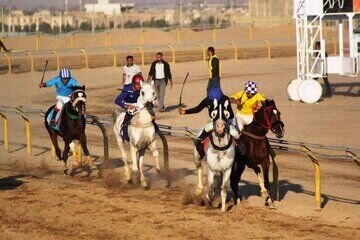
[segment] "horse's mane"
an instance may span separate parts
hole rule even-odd
[[[80,90],[85,91],[85,85],[81,86],[74,86],[70,88],[74,91]]]
[[[272,99],[264,99],[266,100],[262,102],[262,105],[265,106],[275,106],[275,101]]]

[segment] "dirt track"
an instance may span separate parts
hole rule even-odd
[[[30,158],[26,157],[26,151],[23,147],[24,137],[22,122],[11,116],[10,129],[11,153],[0,152],[0,239],[62,239],[68,237],[83,239],[220,239],[267,239],[271,238],[290,239],[358,239],[360,215],[360,181],[359,168],[351,161],[320,159],[322,178],[323,208],[320,212],[315,210],[312,166],[310,160],[301,156],[280,154],[278,158],[280,170],[280,202],[276,202],[277,211],[269,211],[264,208],[255,175],[247,169],[239,189],[245,198],[241,205],[233,207],[225,214],[221,214],[219,209],[208,209],[195,203],[184,205],[184,199],[188,201],[196,181],[191,151],[192,146],[189,140],[169,138],[173,184],[169,189],[165,188],[164,178],[155,174],[152,158],[146,157],[147,169],[146,176],[150,179],[152,186],[148,192],[136,187],[130,187],[123,183],[122,165],[112,135],[110,150],[112,169],[99,179],[96,172],[89,178],[83,173],[77,174],[74,178],[61,176],[59,163],[49,157],[49,141],[39,118],[34,117],[33,132],[34,155]],[[359,79],[331,75],[330,81],[334,84],[335,94],[333,98],[324,100],[312,106],[288,101],[285,90],[287,82],[295,77],[294,57],[271,60],[261,59],[236,62],[232,61],[223,61],[224,73],[221,86],[229,95],[242,86],[245,81],[251,79],[257,81],[262,92],[276,101],[286,125],[286,139],[360,147]],[[184,72],[190,71],[190,78],[183,97],[187,105],[192,106],[204,97],[205,90],[193,95],[206,86],[206,69],[202,62],[176,64],[173,68],[175,84],[173,91],[168,90],[166,101],[171,112],[156,115],[159,122],[179,126],[201,127],[206,121],[206,113],[180,118],[175,110]],[[1,105],[18,105],[44,109],[54,101],[53,90],[39,90],[36,86],[40,73],[1,76],[0,87]],[[112,68],[77,70],[73,74],[87,86],[89,98],[88,113],[107,116],[113,107],[112,101],[118,92],[114,89],[119,86],[120,70]],[[97,164],[101,163],[101,140],[97,128],[89,127],[88,132],[91,150]],[[55,73],[48,72],[47,77]]]

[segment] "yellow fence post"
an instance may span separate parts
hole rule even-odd
[[[279,173],[278,166],[276,158],[276,154],[272,148],[270,148],[270,154],[273,164],[273,178],[274,190],[275,200],[278,201],[280,200],[279,191]]]
[[[72,33],[70,37],[70,44],[71,48],[74,48],[74,42],[75,34],[77,33]]]
[[[36,36],[36,40],[34,41],[36,41],[35,45],[36,51],[39,51],[40,49],[40,41],[41,33]]]
[[[181,43],[180,29],[178,28],[176,29],[177,39],[177,43]]]
[[[52,51],[52,53],[55,55],[56,59],[56,63],[57,69],[59,72],[60,68],[60,58],[56,51]]]
[[[0,112],[0,115],[3,120],[3,129],[4,133],[3,131],[4,137],[4,147],[5,151],[9,152],[9,144],[8,127],[8,120],[6,115]]]
[[[109,32],[106,32],[105,35],[105,45],[106,47],[109,46]]]
[[[32,149],[31,132],[31,127],[29,118],[26,117],[24,113],[20,108],[16,108],[16,109],[21,116],[25,122],[26,138],[27,151],[28,155],[31,155],[32,153]]]
[[[234,60],[238,60],[238,51],[237,47],[234,42],[230,42],[230,43],[234,49]]]
[[[215,43],[216,39],[216,28],[213,28],[212,31],[212,41],[214,41]]]
[[[82,149],[81,144],[78,144],[78,149],[76,150],[77,154],[77,159],[79,164],[80,163],[82,166]]]
[[[291,27],[291,22],[288,22],[287,27],[287,35],[288,41],[290,39]]]
[[[112,53],[113,59],[113,67],[117,67],[117,61],[116,54],[113,48],[111,47],[109,47],[108,50]]]
[[[89,66],[88,63],[88,56],[85,50],[84,49],[80,49],[80,51],[84,54],[85,60],[85,67],[87,70]]]
[[[51,144],[51,157],[55,157],[56,156],[55,152],[55,148],[53,144]]]
[[[30,62],[31,66],[30,69],[31,67],[31,72],[35,71],[34,70],[34,60],[32,54],[30,52],[26,52],[26,56],[27,54],[30,58]]]
[[[347,149],[346,154],[347,156],[353,159],[357,166],[360,166],[360,160],[358,156],[352,152],[348,150]]]
[[[203,61],[206,62],[206,57],[205,46],[201,43],[197,44],[201,47],[203,56]]]
[[[320,209],[321,209],[321,185],[320,178],[321,180],[320,173],[320,167],[319,162],[312,152],[308,147],[302,145],[301,148],[302,151],[308,155],[312,162],[314,167],[315,177],[315,203],[317,208]]]
[[[7,59],[8,63],[8,73],[10,76],[12,69],[12,65],[11,60],[8,54],[4,53],[3,56]]]
[[[263,40],[267,48],[267,51],[268,59],[271,59],[271,45],[270,47],[269,41],[265,40]]]
[[[172,53],[172,61],[174,65],[176,60],[175,52],[174,48],[170,45],[167,46],[170,48],[170,49]]]
[[[141,45],[144,45],[145,39],[145,30],[143,29],[141,33]]]
[[[249,26],[249,40],[253,40],[253,26],[251,23]]]
[[[139,49],[141,53],[141,63],[143,67],[145,65],[144,56],[144,51],[142,47],[140,46],[138,46],[137,49]]]

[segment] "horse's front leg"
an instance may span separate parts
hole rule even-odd
[[[144,160],[145,150],[140,150],[139,153],[139,162],[140,178],[141,186],[145,188],[146,189],[148,189],[148,184],[145,178],[143,170]]]
[[[81,135],[80,140],[81,147],[83,151],[86,158],[86,160],[89,165],[93,170],[97,169],[95,164],[94,164],[92,159],[91,159],[89,151],[87,145],[87,138],[85,132]]]
[[[67,161],[70,149],[70,146],[71,140],[64,140],[65,142],[63,154],[63,159],[62,159],[64,163],[63,170],[64,175],[67,175],[68,173]]]
[[[59,147],[57,139],[57,135],[54,133],[51,134],[50,132],[51,140],[55,150],[56,155],[59,161],[61,161],[62,160],[61,151]]]
[[[231,168],[225,170],[222,175],[222,180],[221,193],[222,205],[221,211],[224,212],[227,210],[226,206],[227,188],[229,183],[231,172]]]
[[[267,191],[267,196],[265,202],[265,206],[269,206],[271,210],[276,208],[270,193],[270,186],[269,175],[270,159],[268,158],[266,159],[265,159],[261,165],[262,167],[264,180],[264,184]],[[270,199],[270,203],[269,201]]]
[[[198,179],[198,183],[195,194],[199,196],[200,195],[202,194],[203,190],[203,170],[201,162],[201,160],[198,156],[197,150],[195,148],[195,159],[194,159],[196,167]]]
[[[215,195],[214,186],[214,178],[215,172],[213,172],[208,166],[207,178],[208,176],[208,189],[207,198],[210,204],[211,204],[214,199]]]
[[[153,156],[155,160],[156,168],[156,172],[159,173],[160,173],[159,157],[159,152],[156,147],[156,144],[155,139],[149,146],[149,150],[151,151]]]
[[[238,190],[238,188],[242,173],[244,172],[245,166],[245,160],[241,158],[237,153],[235,156],[234,164],[233,162],[230,178],[230,183],[234,197],[233,195],[234,200],[234,204],[240,204],[241,197],[241,195],[239,199]]]
[[[131,142],[130,144],[130,155],[132,163],[132,169],[133,173],[138,173],[139,170],[138,167],[137,150],[136,146],[134,146]]]
[[[80,154],[78,154],[78,145],[77,141],[72,141],[69,146],[70,146],[70,149],[73,155],[73,161],[72,165],[73,169],[76,169],[82,167],[82,163]]]
[[[267,198],[268,196],[268,192],[266,188],[265,187],[264,182],[261,175],[261,171],[259,167],[256,165],[252,167],[254,168],[253,169],[257,176],[258,177],[259,185],[261,189],[261,195],[263,198]]]
[[[125,150],[124,147],[123,141],[120,135],[120,132],[121,124],[115,123],[114,128],[114,132],[117,142],[118,146],[120,150],[121,158],[124,163],[125,175],[125,177],[128,183],[131,183],[131,173],[130,169],[131,159],[131,155],[130,157],[130,161],[128,158]]]

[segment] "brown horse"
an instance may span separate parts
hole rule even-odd
[[[251,124],[245,126],[240,138],[239,145],[236,150],[234,163],[232,168],[231,179],[231,187],[233,191],[235,204],[239,203],[238,186],[242,174],[246,166],[254,170],[254,171],[258,177],[261,190],[262,197],[266,198],[265,202],[265,206],[270,206],[275,207],[272,199],[270,195],[269,170],[270,162],[269,156],[270,150],[270,145],[266,135],[270,130],[275,134],[277,138],[282,138],[284,135],[284,125],[280,117],[281,114],[273,100],[267,100],[262,103],[262,107],[254,114],[254,118]],[[257,165],[261,165],[263,172],[264,181],[262,180],[260,167]],[[270,205],[269,200],[271,200]]]
[[[85,86],[80,87],[75,87],[73,92],[70,97],[70,101],[66,103],[63,107],[63,111],[59,128],[55,129],[49,125],[48,120],[49,116],[53,109],[55,105],[49,108],[45,115],[45,126],[49,134],[57,156],[60,161],[62,160],[64,165],[62,170],[66,176],[68,173],[67,161],[70,149],[70,145],[74,140],[79,141],[86,157],[86,159],[91,168],[94,169],[95,167],[90,157],[89,151],[87,147],[87,143],[85,131],[86,122],[85,118],[86,106],[86,99]],[[62,155],[59,147],[57,137],[61,136],[65,142],[63,154]],[[73,170],[82,164],[78,162],[74,162],[73,166]]]

